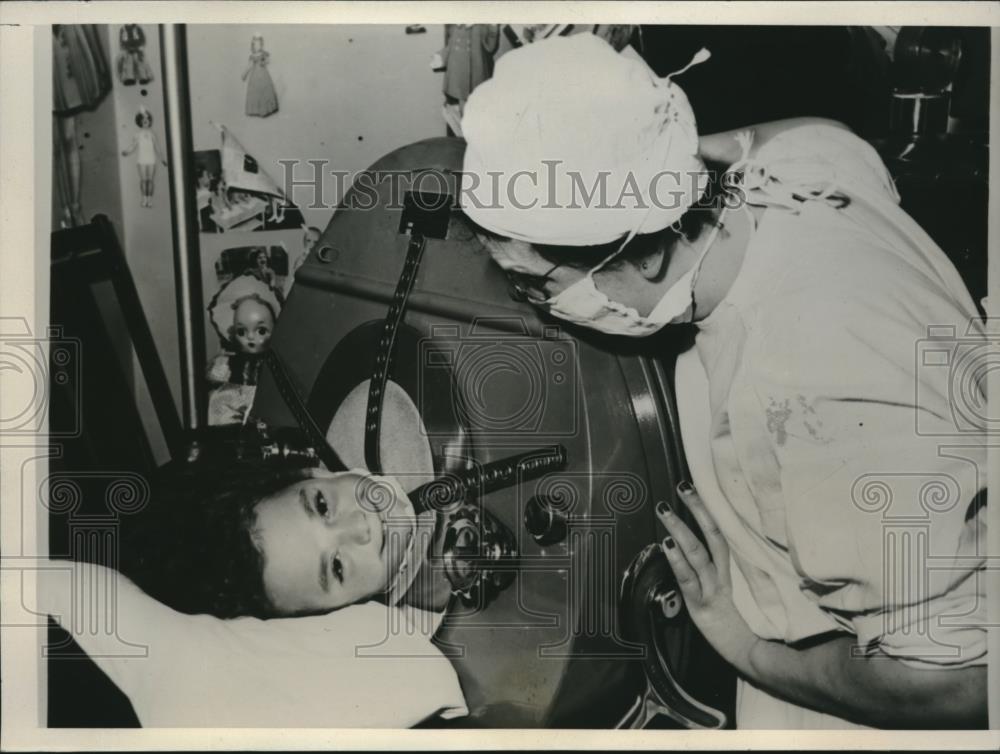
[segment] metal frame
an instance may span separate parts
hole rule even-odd
[[[170,169],[169,174],[172,233],[176,286],[179,347],[181,376],[182,415],[186,429],[196,429],[207,425],[207,388],[201,376],[202,367],[206,362],[206,348],[203,323],[204,310],[200,274],[200,246],[196,207],[191,187],[194,183],[190,98],[186,36],[186,26],[182,24],[164,24],[159,26],[164,94],[166,146]]]

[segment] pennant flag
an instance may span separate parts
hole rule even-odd
[[[274,197],[284,203],[289,203],[286,196],[277,183],[246,150],[242,145],[224,125],[214,124],[220,130],[222,142],[221,151],[222,175],[227,187],[231,191],[242,191],[268,197]]]

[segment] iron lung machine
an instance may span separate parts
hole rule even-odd
[[[724,727],[730,719],[732,675],[691,626],[657,543],[664,535],[653,512],[657,500],[672,501],[684,467],[667,366],[642,352],[649,344],[623,345],[561,326],[511,297],[504,273],[490,260],[457,207],[456,171],[461,170],[464,141],[437,137],[391,152],[356,179],[296,278],[272,339],[273,352],[285,368],[285,385],[268,372],[259,383],[253,414],[270,426],[292,426],[298,420],[285,395],[289,381],[320,430],[349,466],[372,466],[373,459],[410,489],[437,478],[485,469],[469,501],[474,514],[453,522],[456,541],[471,531],[480,556],[469,558],[434,641],[455,665],[471,713],[453,724],[492,727]],[[530,475],[519,462],[504,469],[505,459],[528,457],[545,448],[558,448],[557,463]],[[477,579],[474,564],[492,559],[506,565]]]

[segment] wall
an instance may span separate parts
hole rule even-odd
[[[328,159],[330,169],[361,171],[388,151],[419,139],[445,134],[440,114],[442,75],[429,70],[430,57],[443,45],[443,27],[428,26],[425,34],[407,35],[403,25],[328,26],[235,26],[201,25],[188,28],[194,141],[195,150],[217,148],[220,141],[211,121],[226,125],[247,149],[279,183],[283,183],[278,159],[296,159],[304,162],[299,178],[311,177],[312,171],[305,160]],[[279,111],[266,119],[244,115],[246,84],[239,79],[247,65],[252,35],[259,32],[271,57],[269,69],[277,92]],[[297,189],[291,198],[299,204],[309,225],[326,226],[330,209],[308,209],[313,200],[311,189]],[[338,201],[332,176],[326,174],[323,182],[324,203],[331,209]]]
[[[404,26],[271,26],[197,25],[188,28],[193,143],[195,150],[218,149],[221,141],[215,124],[225,125],[265,171],[283,188],[286,184],[280,160],[297,160],[300,165],[293,178],[313,182],[312,159],[326,162],[319,191],[312,185],[293,189],[289,197],[300,207],[306,224],[325,228],[340,197],[331,170],[360,172],[389,150],[445,132],[440,113],[442,75],[430,71],[430,58],[443,42],[443,27],[430,27],[425,34],[406,35]],[[200,235],[203,297],[206,306],[217,289],[213,265],[223,249],[251,245],[283,245],[291,261],[303,252],[301,229]],[[240,79],[248,64],[252,35],[261,34],[270,57],[269,70],[280,106],[277,112],[265,118],[245,115],[247,84]],[[209,360],[219,350],[218,338],[206,316],[204,328]]]
[[[113,92],[117,116],[116,131],[118,146],[118,178],[125,253],[176,403],[180,409],[180,379],[169,189],[169,170],[161,165],[156,168],[153,207],[143,208],[140,203],[139,178],[135,152],[123,157],[119,152],[131,144],[137,129],[135,118],[139,108],[144,105],[153,114],[153,128],[162,149],[166,149],[159,36],[156,25],[141,25],[146,37],[145,56],[155,78],[147,84],[122,85],[116,73]],[[158,461],[167,459],[166,447],[156,431],[158,425],[137,364],[134,369],[137,400]],[[117,60],[120,50],[119,39],[120,25],[111,25],[112,61]]]
[[[218,149],[219,135],[212,122],[226,125],[269,174],[282,183],[278,159],[328,159],[331,170],[361,171],[387,152],[411,142],[445,133],[441,115],[441,75],[430,71],[429,57],[442,46],[443,28],[428,25],[426,34],[406,35],[403,26],[286,26],[192,25],[187,27],[194,149]],[[141,208],[135,154],[128,157],[115,156],[118,171],[105,181],[107,200],[117,194],[120,235],[176,401],[180,407],[180,373],[167,168],[157,168],[153,208]],[[158,33],[155,25],[143,25],[146,37],[146,57],[156,77],[148,86],[123,86],[116,77],[112,97],[118,151],[130,143],[136,128],[133,118],[140,104],[150,108],[159,142],[165,147],[161,66]],[[239,79],[247,65],[251,36],[260,32],[271,55],[270,70],[279,101],[279,111],[266,119],[245,116],[246,83]],[[298,230],[202,235],[202,262],[205,304],[215,290],[212,266],[221,249],[254,244],[283,244],[292,259],[300,252],[302,234]],[[311,190],[297,189],[292,196],[310,225],[325,226],[339,197],[332,175],[324,175],[322,207],[316,208]],[[137,379],[137,392],[148,431],[156,425],[142,381]],[[119,25],[109,26],[109,58],[117,59]],[[206,321],[208,358],[213,356],[219,345]],[[159,459],[165,460],[165,446],[153,443]]]

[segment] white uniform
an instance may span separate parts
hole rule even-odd
[[[986,387],[974,381],[975,346],[986,342],[973,301],[946,256],[901,209],[886,170],[871,147],[848,132],[824,125],[793,129],[768,143],[756,158],[759,163],[775,162],[774,175],[831,175],[852,203],[840,211],[825,201],[806,201],[797,212],[768,208],[749,246],[740,274],[724,301],[700,325],[695,347],[709,379],[711,459],[722,495],[705,499],[731,546],[737,607],[757,635],[791,643],[831,631],[854,633],[859,643],[920,667],[986,664],[985,585],[986,509],[970,510],[970,502],[985,485],[985,431],[975,425],[976,404]],[[831,727],[851,724],[782,702],[745,683],[739,691],[738,727]],[[956,335],[929,345],[928,326],[951,328]]]

